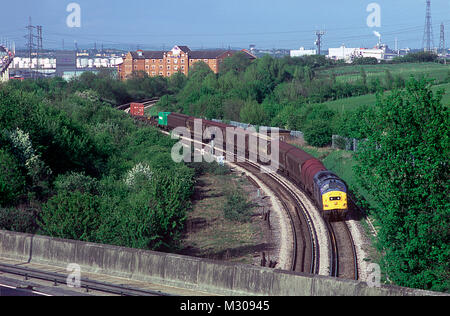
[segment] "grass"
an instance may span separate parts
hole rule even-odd
[[[367,95],[353,97],[322,103],[322,105],[327,107],[331,110],[338,112],[342,112],[355,111],[359,106],[363,105],[367,105],[371,106],[376,104],[376,94],[369,94]],[[445,84],[437,85],[432,87],[432,91],[436,92],[441,89],[445,91],[442,101],[444,105],[450,106],[450,82]],[[386,92],[387,95],[390,92]]]
[[[450,70],[450,65],[446,65],[435,63],[404,63],[400,64],[390,64],[368,65],[351,65],[338,67],[331,69],[329,69],[319,72],[319,76],[328,77],[333,73],[336,75],[336,80],[339,82],[354,82],[362,79],[360,73],[363,68],[367,75],[367,79],[377,78],[384,79],[386,70],[389,70],[393,76],[398,75],[402,76],[405,79],[411,76],[411,75],[417,78],[421,76],[431,77],[441,82],[447,77]]]
[[[223,207],[227,199],[227,193],[231,187],[248,198],[255,195],[253,186],[244,178],[238,177],[234,174],[219,175],[211,170],[202,168],[197,172],[207,172],[198,178],[198,182],[196,186],[196,196],[193,202],[193,209],[188,215],[188,222],[202,220],[203,224],[197,227],[189,228],[184,236],[180,253],[197,257],[237,262],[249,264],[254,264],[254,255],[263,249],[268,240],[264,229],[264,222],[258,217],[253,217],[248,221],[243,222],[224,219],[224,211]]]

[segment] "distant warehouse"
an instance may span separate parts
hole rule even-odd
[[[135,52],[129,52],[126,56],[123,63],[119,65],[119,76],[121,80],[125,80],[134,72],[142,71],[153,77],[158,76],[169,77],[174,74],[179,72],[188,75],[190,69],[196,62],[203,61],[209,66],[214,73],[218,73],[221,64],[225,58],[230,57],[239,51],[227,50],[208,50],[192,51],[186,46],[175,46],[171,51],[147,51],[139,50]],[[255,56],[246,50],[242,50],[250,59],[256,59]]]
[[[308,56],[317,55],[317,50],[307,50],[303,47],[299,47],[301,48],[298,50],[291,50],[290,52],[290,56],[293,57],[299,57]]]

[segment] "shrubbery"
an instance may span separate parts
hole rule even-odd
[[[399,63],[412,63],[429,62],[433,62],[437,61],[438,57],[434,52],[418,52],[416,53],[411,53],[407,55],[400,57],[395,58],[392,62]]]
[[[163,78],[150,78],[139,75],[127,82],[116,81],[107,74],[94,75],[88,73],[68,83],[57,79],[15,82],[0,85],[0,208],[0,229],[46,234],[51,236],[156,250],[177,248],[193,190],[194,171],[183,164],[175,164],[170,157],[170,150],[175,142],[153,128],[136,126],[133,120],[111,107],[110,103],[127,101],[131,98],[157,96],[183,84],[183,79],[169,82]]]
[[[63,191],[50,199],[43,207],[40,216],[39,224],[42,232],[48,236],[92,242],[95,241],[95,233],[100,224],[99,201],[99,197],[86,193],[82,193],[78,191],[72,192]]]

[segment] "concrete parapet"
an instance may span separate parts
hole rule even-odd
[[[74,241],[4,231],[0,231],[0,257],[10,259],[65,268],[68,264],[73,263],[79,264],[83,271],[97,273],[189,289],[193,289],[213,294],[223,295],[282,296],[380,296],[418,295],[439,295],[439,293],[389,286],[385,286],[370,288],[366,283],[319,276],[313,276],[284,271],[239,264],[234,264],[170,254]]]

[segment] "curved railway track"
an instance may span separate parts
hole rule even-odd
[[[290,221],[291,230],[293,234],[292,253],[290,268],[291,271],[313,274],[319,274],[321,257],[319,241],[317,230],[313,219],[301,196],[294,191],[301,190],[290,181],[283,176],[277,173],[261,173],[261,166],[246,159],[246,161],[234,164],[248,171],[269,187],[278,197]],[[322,254],[322,258],[327,255],[329,256],[329,262],[330,276],[358,280],[359,277],[356,250],[350,230],[345,222],[326,222],[328,233],[329,247],[328,254]],[[151,122],[146,119],[140,118],[136,118],[140,121],[143,121],[151,125],[156,126],[155,122]],[[153,99],[144,101],[155,104],[158,100]],[[124,110],[125,105],[118,109]],[[210,146],[206,143],[201,143],[205,146]],[[292,186],[297,187],[294,190]]]
[[[313,274],[318,274],[319,268],[319,251],[316,231],[307,209],[299,197],[289,188],[289,184],[284,181],[278,174],[272,173],[261,173],[259,165],[246,161],[248,162],[236,164],[249,171],[272,189],[275,194],[279,197],[280,202],[289,218],[293,235],[293,243],[290,270],[298,272]]]

